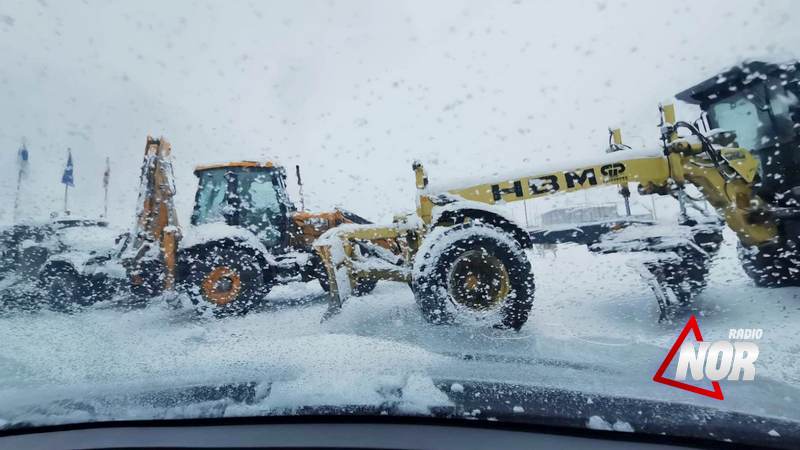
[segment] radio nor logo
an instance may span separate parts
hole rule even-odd
[[[725,399],[718,381],[725,379],[729,381],[752,381],[755,377],[755,362],[758,358],[759,348],[753,340],[762,339],[763,329],[729,329],[728,339],[711,342],[704,341],[695,317],[692,315],[652,379],[656,382],[719,400]],[[690,380],[699,381],[710,381],[713,389],[704,388],[685,382]],[[668,378],[665,374],[677,355],[674,378]],[[694,342],[686,340],[691,332],[694,336]]]

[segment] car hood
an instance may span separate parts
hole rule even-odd
[[[261,381],[204,385],[192,385],[127,393],[99,393],[77,399],[67,397],[30,407],[21,421],[1,422],[0,435],[37,431],[35,427],[50,424],[208,418],[295,416],[384,416],[482,420],[542,426],[580,428],[652,435],[662,435],[796,449],[800,444],[800,422],[728,411],[709,407],[646,399],[590,394],[583,392],[525,384],[517,384],[459,379],[432,378],[416,374],[405,376],[384,376],[378,390],[373,389],[374,385],[360,393],[360,399],[344,400],[334,386],[326,392],[301,393],[296,390],[303,380]]]

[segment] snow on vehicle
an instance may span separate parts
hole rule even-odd
[[[53,310],[68,310],[81,306],[87,306],[110,296],[125,282],[125,272],[118,257],[125,242],[125,235],[112,228],[104,221],[77,219],[62,219],[57,221],[50,248],[57,250],[50,253],[38,272],[38,282],[45,303]]]
[[[286,191],[286,172],[284,168],[271,162],[242,161],[200,166],[194,172],[199,181],[190,227],[183,229],[179,226],[173,200],[175,192],[171,162],[171,149],[167,140],[148,138],[142,172],[137,225],[132,235],[132,244],[126,252],[125,261],[134,293],[152,296],[174,288],[187,295],[199,309],[212,311],[216,316],[246,312],[262,300],[273,286],[293,280],[319,280],[324,289],[328,286],[326,274],[320,260],[311,245],[317,237],[329,229],[342,224],[366,224],[370,222],[354,214],[340,210],[317,213],[297,210]],[[375,286],[367,281],[360,284],[362,293],[368,292]]]
[[[46,257],[47,253],[43,251],[35,244],[42,241],[52,232],[48,224],[17,224],[4,228],[0,233],[0,278],[4,278],[13,274],[24,276],[34,275]]]
[[[434,323],[448,323],[470,317],[490,318],[497,327],[519,329],[527,320],[533,301],[534,285],[529,262],[522,250],[531,247],[531,235],[493,205],[538,198],[553,194],[616,185],[626,189],[630,183],[637,183],[640,194],[672,195],[680,201],[683,210],[676,239],[653,239],[659,235],[635,235],[636,246],[617,238],[598,251],[646,251],[660,253],[648,268],[664,317],[668,299],[686,304],[703,287],[709,261],[721,239],[718,226],[693,220],[684,212],[689,199],[684,186],[695,185],[739,238],[744,270],[760,285],[798,284],[800,280],[796,248],[800,241],[800,164],[793,158],[800,143],[800,82],[797,63],[778,65],[752,61],[717,75],[677,95],[682,100],[699,105],[713,132],[702,133],[695,124],[676,120],[674,105],[660,106],[662,150],[637,152],[622,144],[620,131],[614,130],[607,157],[570,167],[537,167],[515,173],[433,187],[421,163],[413,163],[418,191],[416,215],[387,226],[341,226],[326,233],[315,243],[329,275],[331,300],[326,317],[338,312],[359,278],[368,277],[409,282],[424,318]],[[371,241],[390,238],[402,242],[404,264],[399,267],[353,250]]]
[[[106,221],[66,216],[45,223],[13,225],[0,233],[0,246],[2,250],[2,262],[0,272],[4,278],[14,278],[8,281],[9,286],[16,286],[27,293],[27,302],[44,303],[52,309],[63,310],[76,306],[89,304],[109,294],[125,275],[115,258],[119,252],[115,249],[120,242],[120,232],[109,227]]]

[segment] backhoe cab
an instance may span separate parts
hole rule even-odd
[[[194,208],[190,223],[194,226],[217,223],[224,223],[230,226],[240,227],[253,233],[267,249],[283,251],[289,244],[289,223],[285,218],[296,210],[286,192],[286,173],[283,167],[275,167],[273,163],[238,162],[196,167],[195,174],[198,178],[198,188],[196,192]]]
[[[673,195],[680,203],[684,214],[668,235],[659,227],[650,232],[637,226],[612,234],[591,249],[602,252],[645,251],[655,255],[642,273],[656,293],[663,320],[672,307],[688,305],[694,295],[704,288],[710,260],[722,240],[719,218],[689,219],[684,210],[690,199],[684,188],[694,184],[741,241],[743,269],[760,285],[795,284],[800,278],[794,259],[800,215],[800,157],[798,151],[798,64],[780,65],[751,62],[726,71],[678,95],[679,100],[701,105],[707,127],[677,120],[673,104],[661,107],[661,150],[636,151],[622,145],[620,131],[612,132],[612,150],[592,164],[554,171],[531,169],[466,186],[432,185],[421,163],[413,164],[418,192],[416,216],[402,218],[387,226],[338,227],[324,234],[315,245],[324,262],[331,285],[328,316],[338,311],[360,277],[409,281],[423,316],[434,324],[482,318],[492,320],[497,327],[519,329],[526,321],[533,302],[534,285],[530,262],[524,251],[532,245],[529,233],[493,205],[606,186],[619,186],[624,193],[633,182],[641,194]],[[404,250],[401,263],[393,264],[384,256],[365,255],[355,249],[377,239],[396,239]]]
[[[325,271],[320,260],[311,247],[311,243],[324,232],[333,227],[347,223],[368,223],[364,218],[341,210],[318,213],[297,210],[287,194],[285,169],[270,162],[243,161],[197,167],[198,187],[190,226],[179,248],[177,281],[180,290],[187,294],[195,304],[216,314],[243,313],[260,303],[273,285],[299,279],[305,281],[318,279],[323,289],[328,287]]]
[[[244,313],[263,302],[266,295],[273,286],[293,280],[309,281],[317,278],[324,289],[328,287],[325,269],[310,244],[328,229],[347,223],[367,224],[366,220],[354,214],[340,210],[317,213],[297,210],[287,194],[285,169],[270,162],[263,163],[248,161],[199,166],[195,171],[198,181],[190,227],[183,229],[179,226],[174,203],[175,188],[172,170],[171,147],[165,139],[148,137],[142,169],[136,224],[123,256],[133,294],[149,297],[174,290],[186,295],[199,310],[221,315]],[[360,286],[364,294],[374,287],[374,283]]]

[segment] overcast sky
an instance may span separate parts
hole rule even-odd
[[[418,158],[429,166],[432,178],[482,176],[548,161],[568,161],[603,153],[609,124],[622,126],[627,143],[637,146],[656,145],[657,102],[745,58],[795,58],[800,35],[794,1],[464,1],[138,1],[0,0],[0,195],[10,207],[0,209],[0,222],[9,222],[16,180],[15,156],[23,136],[27,139],[32,165],[26,184],[24,215],[39,218],[60,207],[64,187],[59,183],[68,147],[73,149],[76,186],[70,196],[76,213],[94,217],[102,211],[101,180],[105,156],[112,157],[111,220],[125,226],[132,220],[141,157],[147,134],[166,136],[173,146],[180,212],[188,219],[196,184],[190,169],[197,164],[236,159],[276,160],[290,168],[299,163],[304,170],[306,203],[315,210],[342,206],[377,220],[390,218],[393,212],[414,208],[411,161]]]

